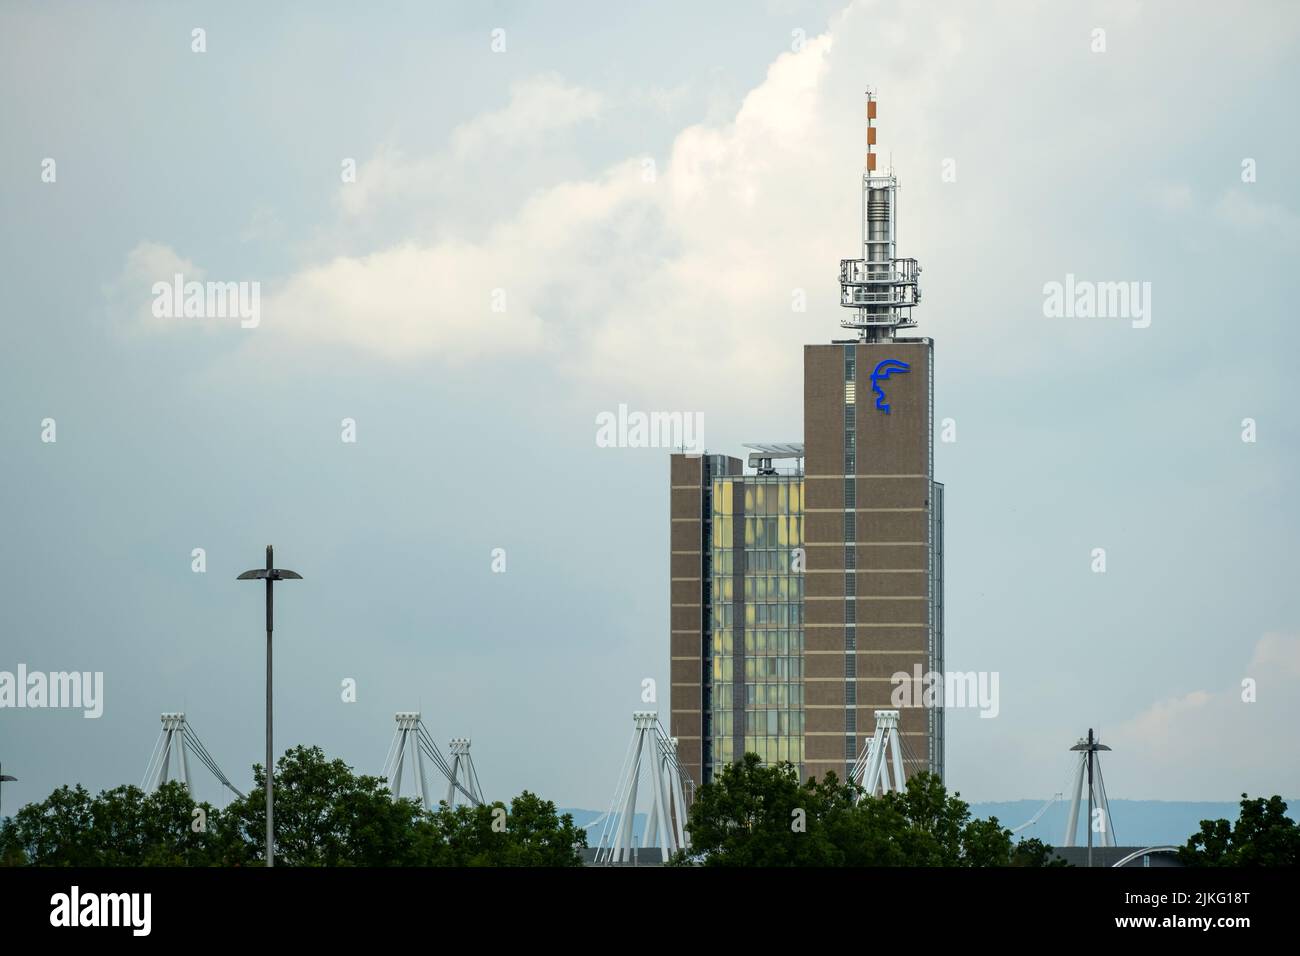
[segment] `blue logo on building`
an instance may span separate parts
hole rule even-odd
[[[879,383],[886,380],[896,373],[904,373],[910,371],[910,365],[902,361],[891,359],[887,359],[878,363],[871,374],[872,390],[877,396],[876,407],[886,413],[890,414],[890,405],[885,401],[886,397]]]

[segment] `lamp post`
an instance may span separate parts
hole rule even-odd
[[[1085,763],[1087,772],[1088,806],[1087,831],[1088,835],[1087,854],[1087,867],[1093,867],[1093,835],[1094,773],[1094,763],[1098,751],[1111,751],[1110,747],[1101,744],[1099,738],[1095,737],[1093,729],[1089,728],[1087,740],[1081,740],[1071,750],[1086,753]],[[1110,828],[1108,799],[1105,804],[1105,827]],[[1076,792],[1074,807],[1071,816],[1072,821],[1077,810],[1078,795]]]
[[[268,868],[274,866],[273,821],[273,748],[272,659],[273,605],[273,586],[275,581],[301,579],[302,575],[290,570],[273,568],[273,546],[267,545],[265,569],[255,569],[247,571],[238,576],[237,580],[266,580],[266,754],[265,777],[266,821],[266,859]]]

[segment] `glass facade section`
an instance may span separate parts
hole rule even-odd
[[[711,755],[714,770],[753,751],[767,764],[790,760],[803,776],[804,708],[804,575],[792,569],[794,549],[804,547],[803,478],[797,475],[744,475],[713,480],[710,552],[712,564],[710,634],[712,692],[710,696]]]

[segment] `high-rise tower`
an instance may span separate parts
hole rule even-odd
[[[672,734],[680,738],[681,762],[697,781],[708,781],[719,766],[753,750],[769,763],[789,759],[803,775],[846,774],[873,731],[875,709],[898,709],[906,773],[943,771],[943,707],[899,707],[894,689],[918,673],[943,673],[943,486],[933,480],[933,343],[927,338],[901,338],[898,332],[915,327],[911,311],[920,301],[917,260],[895,256],[898,182],[892,171],[876,175],[876,98],[868,92],[866,166],[862,175],[862,256],[840,261],[841,306],[853,310],[842,322],[857,338],[804,347],[804,442],[754,445],[748,473],[739,459],[718,455],[673,455],[671,467]],[[906,702],[925,699],[908,691]]]

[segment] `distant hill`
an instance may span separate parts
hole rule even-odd
[[[580,827],[596,822],[587,831],[589,846],[595,847],[601,838],[602,830],[608,821],[601,819],[607,811],[597,811],[573,808],[560,808],[557,812],[561,814],[567,813],[572,815],[575,825]],[[646,813],[639,813],[635,815],[633,829],[634,845],[640,846],[645,827]]]
[[[1200,820],[1224,818],[1235,823],[1239,813],[1239,802],[1144,801],[1115,799],[1110,802],[1117,844],[1126,846],[1181,845],[1200,828]],[[1015,801],[971,803],[972,816],[983,818],[996,817],[1006,828],[1015,828],[1031,819],[1044,804],[1040,799]],[[1069,802],[1058,801],[1034,824],[1016,834],[1017,838],[1036,837],[1054,846],[1062,845]],[[583,809],[562,809],[560,813],[571,813],[578,826],[596,821],[605,812]],[[634,839],[639,846],[646,819],[644,813],[637,815],[634,825]],[[594,846],[599,840],[604,820],[587,831],[589,844]],[[1083,819],[1086,811],[1081,806],[1077,840],[1081,844],[1087,843]],[[1300,801],[1288,799],[1289,815],[1296,820]]]
[[[1181,845],[1199,829],[1201,820],[1222,818],[1234,823],[1239,815],[1239,802],[1202,802],[1111,799],[1110,803],[1114,833],[1117,844],[1127,846],[1145,846],[1165,844]],[[1044,804],[1042,800],[1017,800],[1019,801],[971,803],[971,813],[979,818],[996,817],[1003,826],[1014,829],[1032,818]],[[1068,801],[1062,800],[1051,806],[1037,822],[1018,833],[1017,837],[1035,837],[1055,846],[1062,845],[1069,807]],[[1087,843],[1083,818],[1086,814],[1086,803],[1080,809],[1077,840],[1080,844]],[[1289,817],[1297,819],[1297,801],[1287,800]]]

